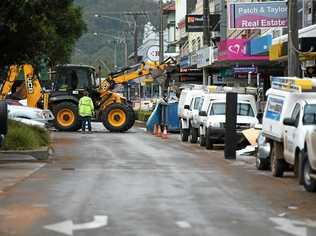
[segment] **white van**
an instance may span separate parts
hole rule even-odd
[[[195,129],[190,129],[193,116],[193,114],[197,114],[201,98],[207,91],[205,87],[201,85],[190,85],[186,87],[181,91],[178,107],[178,113],[180,126],[180,130],[181,140],[184,141],[188,141],[189,136],[190,137],[190,141],[194,144],[197,140],[198,135],[195,131]]]
[[[272,78],[272,88],[267,91],[268,99],[263,118],[263,131],[267,141],[269,142],[272,148],[270,159],[272,174],[277,177],[282,177],[285,171],[294,169],[299,178],[299,182],[305,186],[306,190],[312,192],[316,191],[316,89],[315,91],[316,80],[306,80],[294,78],[278,78]]]
[[[205,142],[206,149],[212,149],[214,144],[220,144],[225,142],[225,133],[226,111],[226,93],[218,93],[211,96],[210,102],[206,111],[202,111],[198,114],[205,117],[200,127],[201,143]],[[248,129],[256,126],[259,122],[257,118],[257,112],[255,99],[254,95],[238,94],[237,107],[237,125],[236,123],[237,134],[240,139],[243,137],[241,131],[245,129]]]

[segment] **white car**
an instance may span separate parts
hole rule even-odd
[[[200,102],[201,98],[207,91],[207,90],[204,86],[198,85],[190,85],[182,90],[179,101],[178,108],[178,114],[179,118],[180,128],[181,141],[188,141],[189,136],[192,143],[194,143],[197,141],[198,134],[197,129],[192,128],[192,124],[193,114],[198,114],[198,109]]]
[[[211,100],[207,111],[201,111],[198,115],[206,117],[206,118],[200,128],[200,136],[205,138],[205,145],[207,149],[212,149],[214,144],[220,144],[225,142],[225,133],[226,111],[226,94],[224,93],[222,94],[216,94],[214,100]],[[257,111],[256,106],[255,99],[253,95],[238,94],[237,109],[237,122],[236,126],[237,134],[240,140],[243,138],[242,131],[246,129],[253,128],[259,123],[257,116]]]
[[[15,120],[28,124],[33,125],[37,125],[42,127],[46,127],[54,120],[54,116],[52,112],[49,110],[45,110],[37,108],[33,108],[21,105],[15,101],[9,100],[8,101],[8,115],[9,119]]]

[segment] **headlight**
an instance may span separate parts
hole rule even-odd
[[[221,126],[219,122],[210,122],[210,127],[218,128],[222,127]]]
[[[37,113],[36,111],[36,117],[42,119],[44,119],[45,118],[43,112],[42,111],[38,111]]]

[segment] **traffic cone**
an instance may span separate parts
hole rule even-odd
[[[167,127],[165,125],[164,128],[161,138],[162,136],[162,139],[168,139]]]
[[[161,127],[159,123],[157,126],[158,127],[156,136],[159,137],[161,137],[162,136]]]
[[[154,124],[153,135],[157,135],[157,124]]]

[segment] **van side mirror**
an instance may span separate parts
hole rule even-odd
[[[190,106],[188,105],[184,105],[184,109],[190,109]]]
[[[200,111],[199,114],[199,116],[207,116],[207,115],[206,111]]]
[[[296,124],[296,121],[294,119],[290,118],[284,118],[283,123],[285,126],[294,126],[295,128]]]

